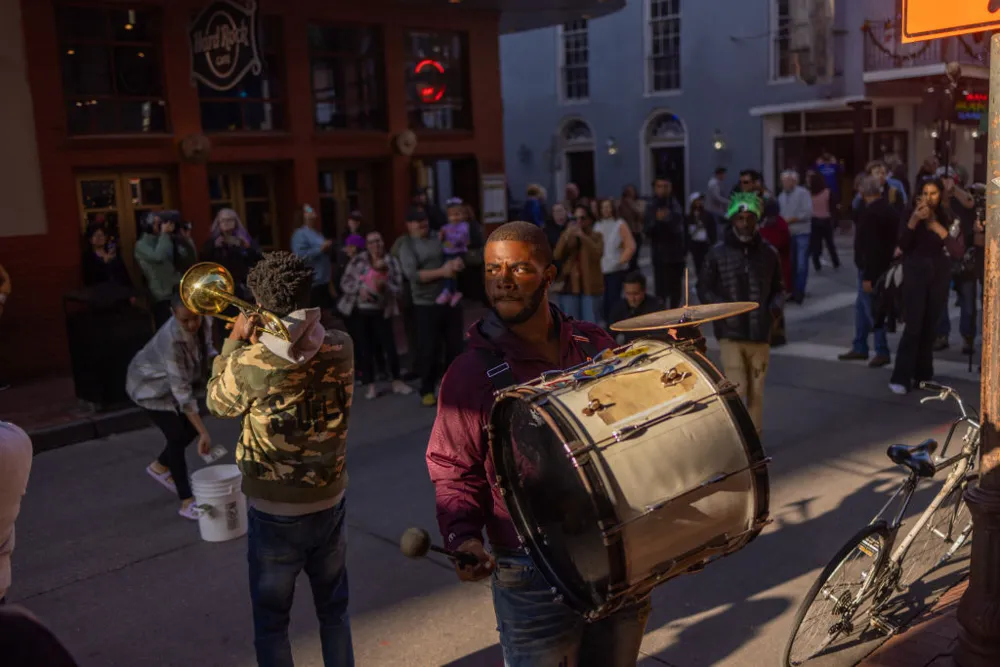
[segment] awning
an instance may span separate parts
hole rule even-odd
[[[849,96],[837,98],[805,100],[773,105],[767,105],[749,108],[750,116],[757,117],[807,111],[825,111],[842,110],[855,103],[862,102],[868,102],[874,107],[919,104],[924,100],[919,97],[884,97]]]

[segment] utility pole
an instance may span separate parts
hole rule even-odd
[[[967,489],[965,499],[974,518],[969,585],[960,602],[957,616],[961,628],[954,658],[959,667],[997,667],[1000,663],[1000,33],[991,37],[989,106],[989,129],[984,291],[982,366],[981,381],[981,432],[979,481]]]

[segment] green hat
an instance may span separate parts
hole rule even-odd
[[[743,212],[748,212],[753,213],[759,219],[762,214],[762,204],[760,199],[755,193],[739,192],[732,195],[727,213],[725,218],[730,219],[737,214]]]

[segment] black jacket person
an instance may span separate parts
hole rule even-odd
[[[759,304],[758,308],[748,313],[714,322],[715,333],[720,342],[722,362],[727,378],[737,384],[758,430],[762,429],[762,394],[770,353],[770,340],[774,312],[780,310],[782,295],[781,266],[776,250],[761,238],[756,226],[762,209],[761,201],[754,193],[738,193],[732,196],[728,216],[730,223],[722,241],[709,251],[698,281],[698,293],[702,304],[751,301]]]

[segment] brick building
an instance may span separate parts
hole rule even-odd
[[[330,236],[342,229],[348,212],[359,208],[374,227],[391,236],[398,232],[414,186],[430,186],[438,198],[454,193],[482,208],[484,187],[503,189],[504,165],[498,34],[553,24],[590,12],[596,16],[622,7],[624,0],[367,0],[137,0],[133,2],[73,0],[0,0],[0,86],[5,92],[0,131],[6,159],[0,194],[7,210],[0,228],[0,261],[10,273],[14,292],[0,321],[0,368],[8,378],[64,372],[69,365],[61,296],[80,285],[81,232],[89,222],[101,220],[117,234],[120,254],[131,269],[137,217],[149,209],[178,209],[193,223],[196,241],[204,240],[217,209],[233,207],[264,249],[285,247],[295,226],[294,211],[305,202],[317,207]],[[482,216],[504,216],[495,193]]]

